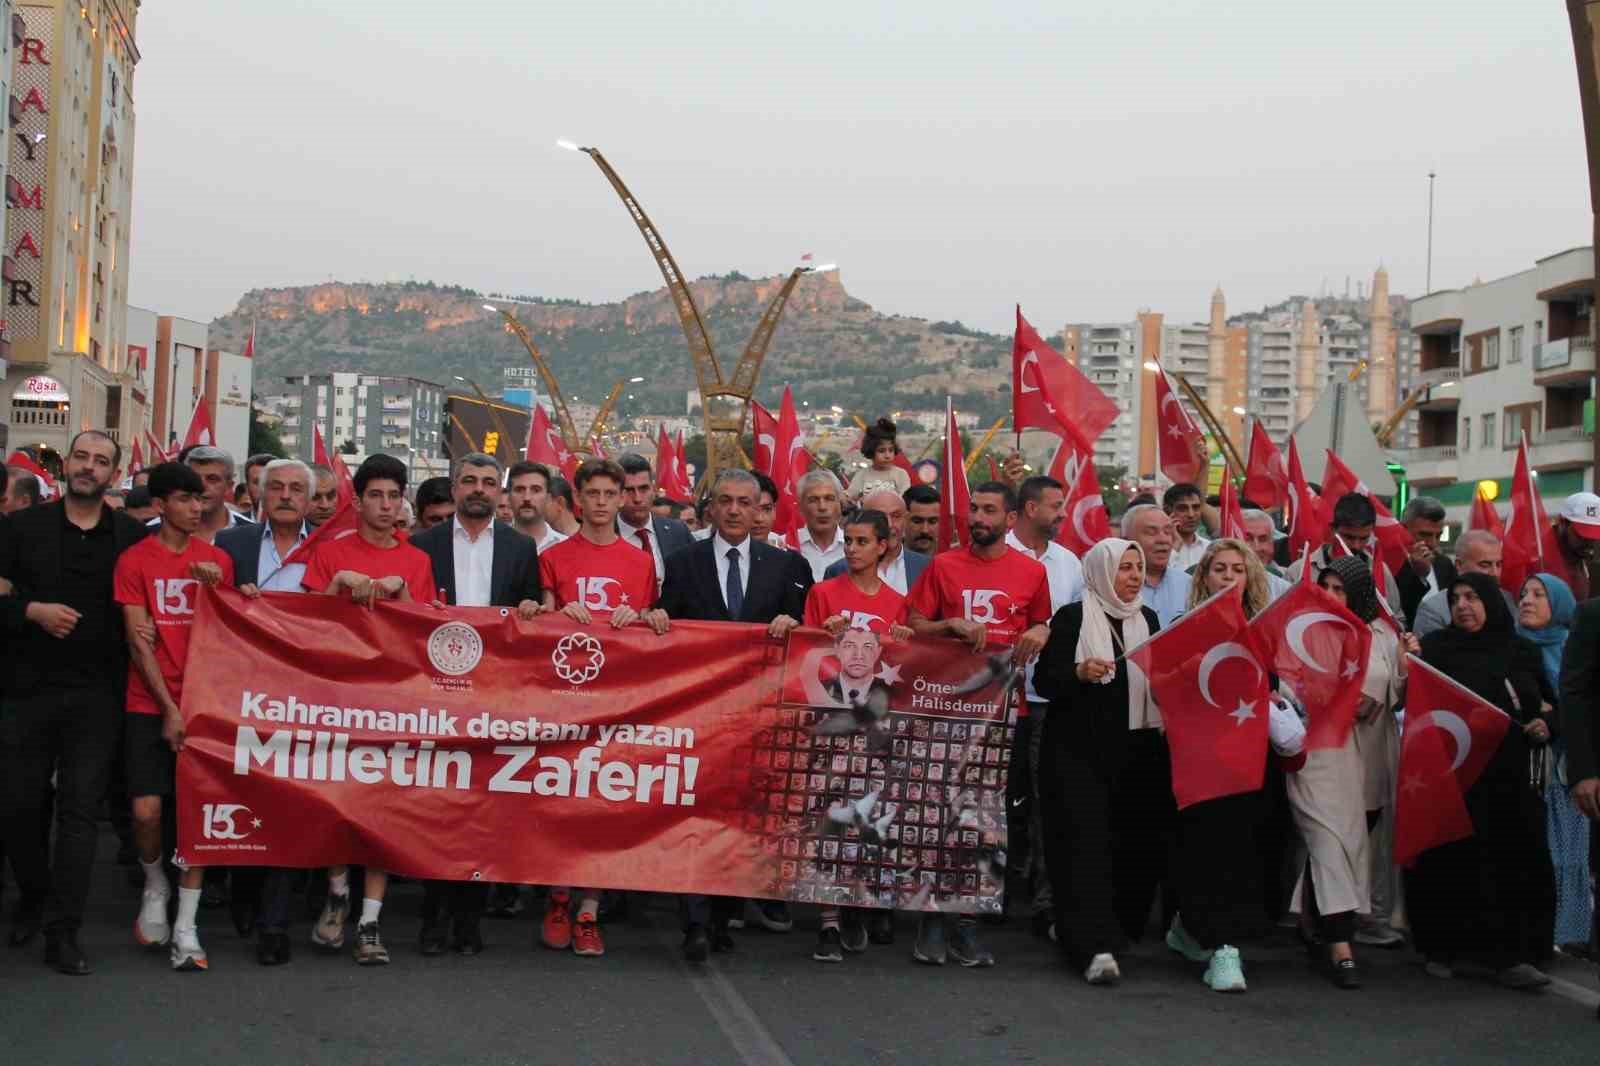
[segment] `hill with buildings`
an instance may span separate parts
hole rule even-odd
[[[285,375],[336,370],[412,376],[449,385],[458,373],[497,393],[506,367],[527,367],[528,357],[516,338],[482,304],[512,302],[568,396],[597,403],[617,380],[642,375],[646,382],[633,387],[633,411],[681,412],[695,379],[673,302],[664,288],[605,304],[489,293],[430,283],[340,283],[252,290],[212,326],[213,343],[240,351],[253,322],[257,324],[256,387],[259,394],[282,392]],[[775,405],[785,383],[793,383],[798,401],[844,405],[868,415],[904,408],[939,408],[949,392],[962,410],[992,421],[1008,404],[1010,338],[969,329],[960,324],[881,314],[846,292],[836,271],[802,277],[767,353],[757,398]],[[700,278],[691,284],[726,377],[730,376],[743,348],[783,277],[751,278],[736,274]]]

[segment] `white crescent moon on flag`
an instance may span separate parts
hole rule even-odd
[[[1419,725],[1438,727],[1452,736],[1456,744],[1456,752],[1451,768],[1452,772],[1459,769],[1470,754],[1472,743],[1471,731],[1464,719],[1454,712],[1442,709],[1436,709],[1423,716]]]
[[[1037,385],[1030,385],[1027,380],[1027,371],[1030,364],[1034,365],[1036,381],[1039,378],[1037,352],[1030,351],[1024,357],[1018,369],[1019,386],[1020,392],[1024,394],[1036,393],[1040,390]]]
[[[1306,631],[1312,626],[1320,622],[1331,622],[1349,629],[1349,622],[1329,612],[1314,611],[1298,615],[1290,621],[1286,627],[1286,636],[1292,652],[1307,665],[1323,673],[1332,673],[1331,669],[1323,666],[1310,656],[1304,645]]]
[[[1198,671],[1198,686],[1203,697],[1211,705],[1220,709],[1220,705],[1214,700],[1209,690],[1210,675],[1214,668],[1229,658],[1239,658],[1249,663],[1255,668],[1258,678],[1261,676],[1261,667],[1246,647],[1236,642],[1224,642],[1216,645],[1203,656]]]
[[[1164,412],[1167,405],[1170,404],[1176,405],[1178,402],[1175,393],[1169,390],[1165,394],[1159,406],[1161,411]]]
[[[1082,544],[1087,545],[1093,543],[1093,539],[1086,530],[1084,524],[1089,508],[1096,506],[1103,506],[1103,497],[1097,494],[1080,499],[1074,506],[1071,513],[1071,520],[1073,529]]]
[[[756,439],[758,447],[765,449],[769,457],[775,457],[776,453],[775,436],[766,434],[759,434]]]

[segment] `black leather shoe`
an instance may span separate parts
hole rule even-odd
[[[256,951],[257,960],[260,965],[267,966],[283,965],[289,963],[291,956],[290,939],[286,933],[263,932],[259,933]]]
[[[686,930],[682,946],[683,955],[686,961],[698,963],[705,962],[708,958],[710,947],[709,941],[705,927],[701,925],[692,925]]]
[[[435,956],[443,954],[447,948],[449,940],[449,926],[446,920],[440,917],[425,921],[421,932],[420,949],[423,956]]]
[[[1354,959],[1331,960],[1325,970],[1335,987],[1344,990],[1357,990],[1362,987],[1358,969]]]
[[[895,942],[894,912],[888,910],[874,910],[867,921],[868,939],[872,944],[881,945],[889,945]]]
[[[474,918],[455,922],[454,934],[454,948],[457,954],[464,956],[475,956],[483,952],[484,946],[478,919]]]
[[[9,947],[18,948],[28,945],[38,935],[42,928],[42,915],[39,910],[32,908],[25,908],[19,905],[14,915],[8,939]]]
[[[76,976],[87,975],[92,971],[86,955],[78,943],[76,930],[68,930],[46,931],[45,961],[61,973]]]
[[[228,904],[228,892],[224,881],[208,878],[203,882],[200,906],[204,909],[216,909]]]
[[[257,918],[257,907],[254,901],[246,899],[241,899],[239,894],[235,893],[229,904],[230,914],[237,933],[241,938],[250,936],[256,926]]]
[[[730,932],[727,924],[718,922],[713,924],[709,939],[711,950],[719,953],[732,952],[735,948],[735,941]]]

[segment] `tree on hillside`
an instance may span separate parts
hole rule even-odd
[[[287,458],[286,451],[275,428],[266,424],[261,420],[259,407],[251,404],[248,428],[248,443],[247,450],[250,455],[269,454],[279,458]]]

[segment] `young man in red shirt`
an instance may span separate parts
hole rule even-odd
[[[123,611],[131,660],[127,684],[125,749],[135,840],[146,881],[134,933],[141,946],[169,944],[171,965],[177,971],[204,971],[209,962],[197,934],[197,914],[205,868],[187,866],[180,874],[176,921],[167,924],[171,889],[163,865],[163,836],[170,835],[175,846],[174,808],[176,755],[185,745],[185,723],[180,709],[183,675],[199,588],[234,580],[230,556],[199,537],[206,503],[206,488],[197,472],[179,463],[163,463],[153,468],[147,487],[161,519],[157,531],[122,554],[115,569],[114,594]]]
[[[302,582],[307,591],[331,596],[348,595],[353,602],[368,605],[384,599],[430,603],[435,599],[432,565],[427,555],[395,534],[401,517],[407,473],[405,465],[392,456],[379,454],[368,457],[353,476],[357,525],[316,546]],[[362,907],[353,954],[359,965],[384,965],[390,961],[378,925],[387,885],[387,872],[368,868],[364,874]],[[330,867],[328,897],[311,937],[314,944],[333,951],[343,947],[346,922],[350,913],[348,866]]]
[[[997,646],[1010,648],[1012,662],[1020,668],[1036,658],[1048,639],[1051,604],[1047,573],[1041,563],[1006,545],[1005,537],[1017,517],[1017,499],[1008,485],[993,481],[980,484],[970,491],[968,548],[936,554],[910,593],[908,617],[911,628],[921,637],[952,636],[970,644],[977,653]],[[993,966],[995,957],[977,942],[975,918],[962,915],[947,946],[942,914],[922,919],[912,957],[919,961],[942,966],[948,955],[962,966]]]
[[[592,459],[581,464],[573,477],[582,521],[576,533],[538,555],[545,610],[558,610],[582,626],[596,623],[596,615],[608,616],[608,625],[619,630],[644,617],[658,634],[665,632],[668,623],[663,613],[650,611],[656,601],[657,584],[653,555],[621,538],[616,523],[626,476],[620,464],[608,459]],[[598,925],[599,890],[581,888],[576,925],[571,921],[569,888],[556,887],[551,890],[540,938],[549,949],[564,950],[570,946],[578,956],[597,957],[605,953]]]

